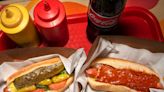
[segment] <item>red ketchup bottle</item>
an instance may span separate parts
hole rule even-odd
[[[36,25],[36,26],[41,34],[41,37],[43,37],[43,39],[47,44],[49,46],[64,46],[67,42],[69,38],[67,23],[65,11],[64,7],[61,2],[60,2],[57,0],[42,0],[42,1],[38,3],[34,9],[34,14],[33,12],[34,17],[34,21]]]

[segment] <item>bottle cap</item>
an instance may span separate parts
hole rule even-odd
[[[23,6],[19,4],[11,4],[7,6],[2,9],[2,12],[0,12],[0,29],[4,32],[8,34],[14,34],[18,33],[24,29],[27,25],[29,23],[29,19],[30,17],[28,12],[26,8]]]
[[[15,27],[19,25],[22,19],[22,14],[19,9],[19,8],[12,6],[10,6],[8,7],[2,11],[1,18],[2,24],[6,27],[10,28]]]
[[[41,28],[53,28],[59,26],[62,21],[65,20],[66,14],[65,15],[65,10],[63,5],[60,1],[56,0],[43,0],[41,1],[35,6],[33,14],[34,16],[34,20],[35,24]]]
[[[46,21],[51,21],[52,20],[58,15],[59,11],[58,4],[52,5],[50,1],[51,0],[42,0],[38,7],[39,8],[37,14],[40,19]]]

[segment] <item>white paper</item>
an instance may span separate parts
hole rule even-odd
[[[156,89],[150,88],[150,92],[164,92],[164,90]]]
[[[31,64],[37,62],[48,59],[55,57],[60,57],[61,61],[62,61],[67,72],[70,74],[75,70],[74,76],[74,80],[70,87],[65,91],[68,92],[77,92],[77,90],[79,89],[75,88],[75,85],[78,73],[80,70],[86,59],[86,55],[83,49],[78,49],[77,51],[72,54],[69,58],[66,58],[58,54],[53,54],[42,56],[37,57],[28,59],[24,61],[20,62],[4,62],[4,63],[0,65],[0,92],[3,92],[3,90],[5,86],[4,80],[5,82],[6,80],[11,74],[15,72],[19,69],[23,67]],[[77,66],[80,67],[80,68],[76,68]]]
[[[91,63],[96,57],[101,56],[108,55],[109,52],[114,53],[112,52],[117,53],[117,51],[116,51],[114,46],[108,41],[101,38],[100,39],[98,45],[94,52],[89,61],[87,61],[87,62],[82,68],[79,74],[80,76],[78,78],[79,82],[82,86],[83,87],[81,88],[86,90],[81,90],[81,92],[87,92],[85,91],[90,92],[90,91],[91,90],[87,91],[88,86],[87,88],[87,81],[84,71],[85,73],[85,70]],[[80,81],[81,80],[83,81]]]
[[[79,75],[79,71],[80,71],[82,67],[85,62],[87,57],[83,49],[81,49],[78,51],[82,53],[79,53],[75,52],[74,55],[69,58],[70,59],[75,60],[73,61],[78,61],[78,64],[77,62],[75,66],[74,64],[75,69],[74,76],[74,80],[72,84],[70,85],[69,89],[64,92],[78,92],[79,91],[79,87],[77,85],[78,81],[77,77],[78,78],[77,76]],[[82,90],[84,90],[83,88]]]
[[[162,78],[163,76],[164,78],[164,53],[153,53],[145,49],[137,49],[130,47],[126,45],[114,43],[110,43],[110,42],[104,39],[100,38],[100,41],[95,51],[91,57],[91,58],[86,65],[85,64],[82,70],[83,74],[84,72],[84,71],[91,63],[95,58],[99,56],[104,57],[110,57],[124,59],[132,61],[138,61],[136,62],[147,66],[155,70],[160,76],[162,85],[164,85]],[[81,84],[83,84],[86,89],[86,92],[98,92],[93,90],[87,85],[87,83],[83,81]],[[160,91],[156,89],[155,90],[153,89],[150,90],[153,92],[161,92],[161,89]],[[80,77],[78,78],[80,78],[86,81],[87,81],[86,77],[84,76]]]

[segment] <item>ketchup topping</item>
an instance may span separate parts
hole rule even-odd
[[[96,79],[96,81],[107,83],[113,84],[116,85],[123,85],[136,90],[138,91],[145,92],[149,92],[149,88],[160,88],[158,87],[159,83],[159,78],[157,76],[149,74],[142,72],[132,70],[128,69],[117,69],[112,67],[108,65],[102,64],[98,65],[100,66],[93,67],[86,70],[86,72],[88,76]]]

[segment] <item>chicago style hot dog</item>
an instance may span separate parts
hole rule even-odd
[[[91,66],[86,70],[86,73],[89,84],[92,89],[105,91],[116,92],[138,92],[136,91],[143,92],[149,92],[149,88],[162,88],[162,86],[160,84],[160,80],[158,74],[156,73],[152,70],[145,66],[135,63],[124,60],[119,59],[107,58],[101,58],[94,60]]]
[[[48,91],[55,92],[61,92],[65,90],[72,82],[73,80],[73,76],[68,74],[65,70],[64,66],[60,58],[56,57],[57,58],[54,58],[46,60],[36,63],[30,65],[19,70],[10,76],[7,80],[7,86],[4,91],[5,92],[44,92]]]

